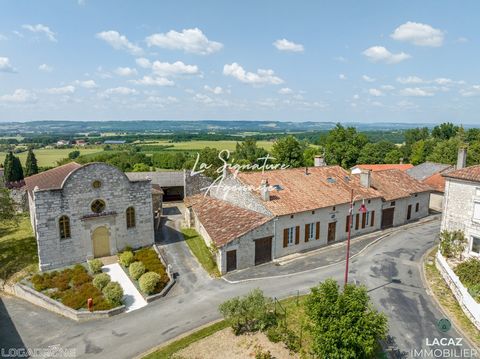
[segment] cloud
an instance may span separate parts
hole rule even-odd
[[[123,67],[118,67],[118,68],[114,70],[114,73],[120,76],[124,76],[124,77],[128,76],[137,75],[137,71],[135,68]]]
[[[339,74],[339,76],[338,76],[340,80],[347,80],[347,76],[344,74]]]
[[[8,57],[0,57],[0,72],[15,73],[18,71],[11,65],[10,60]]]
[[[416,76],[409,76],[407,77],[397,77],[396,81],[402,84],[414,84],[422,83],[426,82],[422,79]]]
[[[278,85],[284,82],[281,78],[275,76],[274,71],[270,69],[258,69],[256,73],[250,72],[245,71],[238,63],[235,62],[231,64],[225,64],[223,70],[223,74],[227,76],[231,76],[244,83],[255,85],[260,85],[269,84]]]
[[[366,75],[362,75],[362,79],[367,82],[374,82],[377,80]]]
[[[68,86],[53,88],[49,88],[44,91],[49,94],[58,95],[73,94],[75,91],[75,87],[71,85],[66,85]]]
[[[224,90],[221,86],[211,87],[205,84],[204,89],[207,91],[217,95],[223,94],[230,91],[228,91]]]
[[[137,65],[143,68],[150,68],[152,65],[150,61],[146,58],[138,58],[134,61],[136,61]]]
[[[438,47],[442,46],[444,38],[444,32],[431,26],[427,24],[418,23],[410,21],[406,23],[401,25],[395,29],[391,36],[394,40],[402,41],[411,43],[418,46],[423,46]]]
[[[369,94],[376,97],[384,96],[384,93],[381,91],[377,89],[373,88],[372,88],[368,90]]]
[[[421,88],[416,87],[414,88],[407,88],[403,89],[400,91],[400,95],[410,97],[430,97],[434,95],[433,93]]]
[[[480,85],[473,85],[468,89],[462,89],[460,92],[461,95],[465,97],[471,97],[480,95]]]
[[[0,33],[0,41],[4,41],[8,40],[8,37]]]
[[[284,95],[292,94],[293,92],[293,90],[287,87],[283,88],[282,87],[279,91],[278,89],[278,93]]]
[[[465,43],[469,42],[468,38],[464,37],[461,37],[457,38],[456,42],[459,43]]]
[[[186,65],[181,61],[177,61],[173,63],[154,61],[151,66],[152,70],[156,75],[161,76],[189,75],[193,75],[198,73],[200,71],[196,65]]]
[[[9,94],[1,95],[0,98],[0,102],[11,103],[21,103],[34,102],[37,100],[36,95],[24,89],[17,89],[12,93],[14,94]]]
[[[87,89],[93,89],[98,87],[94,80],[88,80],[80,81],[82,80],[77,80],[74,82],[75,84]]]
[[[55,36],[56,34],[47,26],[40,24],[33,25],[25,24],[21,26],[23,28],[30,31],[34,33],[38,33],[43,34],[51,41],[53,42],[57,42],[57,40]]]
[[[336,62],[337,61],[343,63],[347,63],[348,61],[349,60],[342,56],[338,56],[333,58]]]
[[[192,53],[196,54],[205,55],[211,54],[222,49],[223,45],[219,42],[209,40],[200,29],[196,28],[191,29],[183,29],[181,33],[173,30],[166,33],[153,34],[145,39],[148,46],[150,47],[155,46],[163,48],[178,50],[182,50],[188,53]]]
[[[41,64],[38,68],[40,71],[45,72],[51,72],[53,71],[53,67],[46,64]]]
[[[122,96],[130,95],[134,95],[138,93],[138,91],[134,89],[126,87],[114,87],[116,88],[111,88],[107,89],[100,94],[101,97],[109,98],[112,95],[124,95]]]
[[[144,52],[140,47],[132,43],[128,40],[126,36],[122,35],[116,31],[111,30],[109,31],[104,31],[96,34],[96,38],[100,39],[106,42],[116,50],[124,50],[134,55],[139,55]]]
[[[140,85],[153,86],[173,86],[174,82],[166,78],[162,77],[161,77],[144,76],[143,78],[135,80],[131,80],[130,82],[134,84]]]
[[[203,94],[197,93],[193,98],[195,101],[200,102],[205,104],[209,104],[213,102],[213,100],[212,98],[208,96]]]
[[[412,57],[410,55],[403,52],[396,54],[392,53],[382,46],[373,46],[363,51],[363,55],[365,55],[370,61],[375,62],[383,62],[389,64],[396,64]]]
[[[382,89],[386,91],[390,91],[395,89],[395,87],[391,85],[382,85],[381,88]]]
[[[302,44],[298,44],[293,42],[286,39],[278,39],[280,40],[276,40],[273,44],[277,49],[281,51],[298,52],[304,52],[304,47]]]

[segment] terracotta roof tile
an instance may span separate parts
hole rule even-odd
[[[271,218],[256,212],[233,205],[225,201],[202,195],[197,195],[185,198],[185,203],[187,207],[192,207],[199,220],[216,246],[220,247],[245,234],[272,219]]]
[[[440,192],[444,192],[445,190],[445,179],[442,174],[443,173],[437,173],[421,181],[424,183],[435,189],[436,191]]]
[[[360,164],[353,167],[351,168],[359,168],[359,169],[375,171],[388,170],[396,169],[398,170],[405,171],[413,167],[415,167],[411,164]]]
[[[268,210],[275,215],[282,215],[295,213],[327,207],[350,202],[351,190],[353,187],[355,193],[366,199],[371,198],[381,197],[381,194],[373,188],[366,188],[360,185],[359,177],[350,175],[349,172],[338,166],[327,166],[323,167],[314,167],[308,168],[308,174],[305,173],[305,168],[266,171],[262,174],[261,172],[242,172],[238,174],[238,179],[246,185],[251,187],[256,194],[259,195],[259,189],[262,179],[267,179],[270,186],[270,200],[262,202]]]
[[[66,164],[25,178],[25,182],[27,190],[31,193],[37,186],[39,190],[54,189],[60,189],[64,180],[71,172],[80,167],[83,166],[75,162],[71,162]]]
[[[452,171],[445,174],[444,173],[444,177],[451,178],[459,179],[463,180],[476,182],[480,182],[480,165],[476,165]]]
[[[432,191],[431,187],[411,177],[403,171],[397,170],[386,170],[382,171],[372,172],[372,186],[380,192],[385,201],[389,201],[406,197],[408,197],[414,194],[423,192]]]

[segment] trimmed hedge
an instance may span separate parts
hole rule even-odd
[[[134,263],[134,257],[133,252],[129,251],[124,251],[126,252],[121,253],[119,259],[120,262],[123,266],[128,267],[133,261]]]
[[[161,281],[161,277],[158,273],[154,272],[147,272],[140,277],[139,282],[140,289],[145,293],[148,294],[152,294],[154,293],[157,286],[160,282]]]
[[[457,275],[464,286],[468,287],[472,287],[480,284],[480,260],[473,258],[471,258],[459,264],[455,267],[454,271]]]
[[[102,290],[103,294],[108,301],[116,306],[121,305],[123,296],[124,295],[123,290],[121,286],[118,282],[110,282]]]
[[[154,249],[150,248],[144,248],[135,252],[135,260],[142,262],[145,267],[146,272],[154,272],[158,274],[160,278],[155,289],[152,293],[158,293],[168,284],[169,280],[165,267],[159,258],[157,253]]]
[[[95,287],[100,290],[102,290],[111,280],[110,276],[106,273],[101,273],[96,275],[95,275],[92,282]]]
[[[129,273],[131,277],[135,280],[138,280],[145,272],[145,267],[143,263],[139,261],[136,261],[131,264],[129,268]]]
[[[95,259],[88,261],[88,263],[90,270],[93,274],[101,273],[101,269],[103,265],[103,262],[99,259]]]

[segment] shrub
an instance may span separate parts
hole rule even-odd
[[[160,280],[157,285],[157,287],[154,292],[160,292],[166,285],[170,281],[166,271],[166,268],[158,257],[156,251],[151,248],[145,248],[140,250],[135,253],[135,260],[143,263],[145,267],[145,272],[155,272],[160,275]]]
[[[90,269],[92,273],[96,274],[101,272],[101,269],[103,265],[102,261],[98,259],[94,259],[89,261],[88,260],[88,264]]]
[[[255,359],[273,359],[273,357],[270,351],[266,350],[262,350],[264,349],[259,345],[255,345],[254,350]]]
[[[115,305],[121,305],[123,296],[124,295],[123,290],[121,286],[118,282],[110,282],[104,287],[102,291],[105,298],[111,303]]]
[[[100,290],[102,290],[111,280],[110,276],[106,273],[101,273],[96,275],[95,276],[92,282],[95,287]]]
[[[155,272],[147,272],[140,277],[139,282],[140,289],[147,294],[153,294],[157,285],[161,280],[161,278],[159,274]]]
[[[440,250],[441,254],[447,258],[454,258],[459,256],[464,251],[467,240],[464,235],[463,231],[458,230],[454,231],[442,231],[440,234]]]
[[[294,352],[298,352],[300,349],[300,342],[299,338],[292,330],[288,329],[286,329],[283,335],[283,341],[286,347],[290,350]]]
[[[269,340],[274,343],[277,343],[281,341],[282,339],[282,333],[280,328],[278,327],[271,327],[266,331],[266,335]]]
[[[91,282],[92,278],[86,271],[84,272],[74,272],[72,276],[72,282],[73,286],[77,287],[83,284]]]
[[[480,284],[480,260],[472,258],[459,264],[455,267],[454,271],[457,275],[464,286],[468,287],[472,287]]]
[[[271,315],[268,311],[268,305],[272,299],[265,297],[260,289],[255,289],[243,298],[235,297],[227,301],[220,305],[219,310],[224,317],[230,324],[236,335],[246,332],[252,332],[266,328],[268,324],[272,322]]]
[[[129,268],[129,273],[132,278],[136,280],[138,280],[145,272],[145,267],[142,262],[137,261],[132,263]]]
[[[71,288],[64,292],[59,294],[61,302],[65,305],[77,310],[79,309],[86,308],[88,298],[92,298],[94,302],[94,307],[96,303],[100,303],[102,299],[102,292],[95,287],[94,287],[92,283],[86,283],[75,288]]]
[[[129,266],[134,260],[134,256],[132,252],[131,251],[122,252],[119,259],[121,264],[126,267],[130,267]]]

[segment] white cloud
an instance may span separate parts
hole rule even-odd
[[[224,94],[226,92],[223,88],[219,86],[213,87],[206,85],[205,84],[204,89],[207,91],[217,95]]]
[[[340,80],[347,80],[347,76],[344,74],[339,74],[339,76],[338,76]]]
[[[40,24],[32,25],[26,24],[21,26],[23,28],[30,31],[34,33],[40,33],[45,35],[49,40],[53,42],[57,42],[57,40],[55,36],[56,34],[47,26]]]
[[[14,94],[9,94],[1,95],[0,98],[0,102],[11,103],[20,103],[35,102],[36,100],[36,96],[30,92],[24,89],[17,89],[12,93]]]
[[[407,77],[397,77],[396,81],[402,84],[417,84],[426,82],[423,79],[416,76],[409,76]]]
[[[231,64],[225,64],[223,70],[223,74],[227,76],[231,76],[244,83],[255,85],[260,85],[269,84],[278,85],[284,82],[281,78],[275,76],[274,71],[270,69],[258,69],[256,73],[250,72],[245,71],[238,63],[235,62]]]
[[[388,91],[394,90],[395,88],[394,86],[390,85],[383,85],[382,84],[381,89]]]
[[[98,86],[94,80],[85,80],[83,81],[77,80],[74,82],[75,84],[87,89],[93,89],[98,87]]]
[[[283,88],[282,88],[277,92],[280,94],[285,95],[292,94],[293,92],[293,90],[287,87]]]
[[[173,103],[178,103],[179,101],[176,97],[170,96],[165,97],[153,96],[149,96],[146,100],[146,102],[153,104],[160,107],[164,107],[164,105],[175,104]]]
[[[181,61],[177,61],[173,63],[154,61],[152,64],[152,68],[153,72],[159,76],[164,76],[187,75],[193,75],[198,73],[200,71],[196,65],[186,65]]]
[[[461,95],[465,97],[471,97],[480,95],[480,85],[474,85],[467,89],[462,89],[460,92]]]
[[[138,85],[155,86],[173,86],[174,82],[166,78],[162,77],[161,77],[144,76],[143,78],[135,80],[131,80],[130,82]]]
[[[444,34],[442,30],[436,29],[431,26],[427,24],[418,23],[410,21],[406,23],[401,25],[395,29],[391,36],[394,40],[409,42],[415,45],[421,46],[425,46],[436,47],[442,46],[444,38]]]
[[[333,58],[336,62],[337,61],[343,63],[347,63],[348,61],[349,60],[342,56],[338,56]]]
[[[8,57],[0,57],[0,72],[16,73],[16,69],[11,65],[10,60]]]
[[[469,42],[468,38],[464,37],[461,37],[457,38],[456,42],[461,43],[465,43]]]
[[[200,29],[196,28],[191,29],[183,29],[181,33],[173,30],[166,33],[153,34],[145,39],[148,46],[156,46],[169,49],[182,50],[188,53],[191,53],[205,55],[219,51],[224,46],[221,43],[209,40]]]
[[[45,64],[41,64],[38,68],[40,71],[45,72],[51,72],[53,71],[53,67],[49,65]]]
[[[137,71],[135,68],[123,67],[119,67],[113,71],[120,76],[128,76],[137,75]]]
[[[106,42],[116,50],[124,50],[134,55],[139,55],[144,51],[140,47],[132,43],[128,40],[126,36],[122,35],[116,31],[110,30],[108,31],[104,31],[96,34],[96,38],[100,39]]]
[[[71,85],[66,85],[68,86],[53,88],[49,88],[45,90],[46,93],[51,94],[58,95],[73,94],[75,91],[75,87]]]
[[[448,85],[453,83],[454,81],[448,78],[435,78],[437,79],[432,80],[436,83],[440,85]]]
[[[428,91],[428,90],[416,87],[414,88],[407,88],[403,89],[400,91],[400,95],[404,96],[413,97],[430,97],[434,95],[433,93]]]
[[[99,95],[102,97],[108,97],[112,95],[134,95],[138,93],[138,91],[134,89],[126,87],[117,87],[115,88],[111,88],[107,89],[101,94]]]
[[[293,42],[286,39],[278,39],[280,40],[276,40],[273,44],[278,50],[283,51],[298,52],[302,52],[304,51],[304,47],[302,44],[298,44]]]
[[[212,98],[208,96],[203,94],[197,93],[194,97],[193,99],[198,102],[204,103],[205,104],[209,104],[213,102],[213,100]]]
[[[376,97],[384,96],[383,92],[377,89],[373,88],[372,88],[368,90],[369,94]]]
[[[362,79],[367,82],[374,82],[377,80],[366,75],[362,75]]]
[[[354,94],[353,97],[354,100],[356,100],[360,99],[360,96],[358,94]]]
[[[396,64],[412,57],[410,55],[403,52],[396,54],[392,53],[382,46],[373,46],[363,51],[363,55],[365,55],[370,61],[375,62],[383,62],[389,64]]]
[[[138,65],[143,68],[150,68],[152,65],[150,61],[146,58],[138,58],[135,60],[137,64]]]

